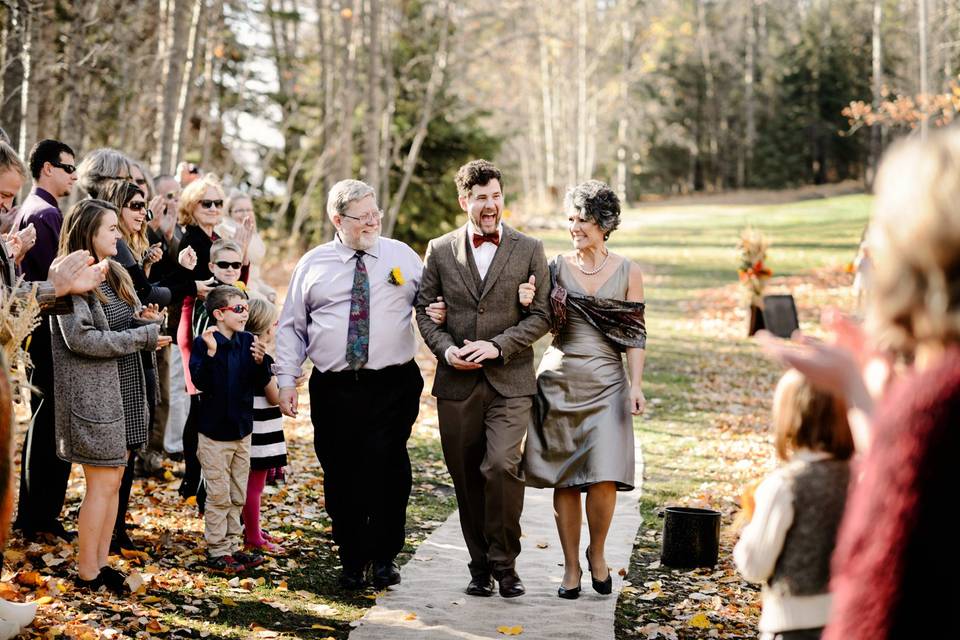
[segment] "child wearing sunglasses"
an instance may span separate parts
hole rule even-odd
[[[185,471],[179,490],[182,497],[187,498],[197,495],[197,503],[202,514],[204,507],[204,494],[201,490],[201,480],[200,465],[196,457],[197,437],[198,432],[196,423],[198,391],[193,383],[190,371],[185,371],[186,388],[192,399],[183,436]],[[209,269],[214,279],[213,286],[229,285],[237,287],[246,297],[245,288],[247,269],[242,263],[242,248],[236,243],[229,240],[218,240],[211,245]],[[195,338],[203,334],[211,323],[211,318],[203,299],[189,297],[185,299],[177,332],[177,341],[184,363],[189,363]]]
[[[241,513],[245,503],[250,465],[250,451],[254,412],[254,397],[265,393],[270,384],[275,387],[271,370],[272,360],[256,336],[245,331],[249,313],[249,303],[244,293],[234,286],[218,286],[207,296],[205,305],[212,322],[194,341],[190,363],[191,379],[201,392],[196,419],[198,434],[197,456],[202,469],[207,496],[204,517],[204,532],[210,569],[227,573],[236,573],[263,564],[262,555],[241,551]]]

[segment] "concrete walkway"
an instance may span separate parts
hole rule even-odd
[[[522,551],[516,564],[527,590],[526,596],[510,599],[469,597],[463,592],[470,578],[467,569],[469,557],[463,541],[456,512],[420,546],[415,556],[402,569],[402,583],[383,594],[350,635],[350,640],[463,639],[473,640],[505,638],[497,628],[522,626],[521,638],[580,639],[602,640],[614,638],[614,610],[623,579],[616,572],[628,566],[634,540],[641,521],[638,505],[642,475],[642,456],[638,446],[636,456],[637,489],[631,492],[620,492],[606,548],[607,561],[612,570],[614,594],[602,597],[592,590],[585,560],[581,560],[584,572],[582,597],[574,601],[560,600],[556,594],[562,575],[562,555],[553,517],[552,490],[527,489],[522,520]],[[585,547],[589,539],[585,521],[580,546]]]

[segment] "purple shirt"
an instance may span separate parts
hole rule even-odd
[[[337,238],[315,248],[303,256],[295,268],[279,322],[277,333],[274,372],[281,388],[295,387],[295,379],[301,375],[301,365],[308,356],[320,372],[347,370],[346,350],[352,287],[356,263],[352,256],[356,253]],[[381,237],[363,258],[370,282],[370,313],[369,358],[364,368],[375,369],[406,363],[414,357],[417,347],[416,337],[413,328],[413,307],[418,293],[423,267],[419,256],[407,245],[397,240]],[[403,285],[391,283],[390,272],[396,268],[402,273]]]
[[[56,199],[50,193],[39,187],[35,186],[32,192],[25,200],[19,209],[17,219],[14,226],[18,230],[22,230],[32,222],[36,231],[36,244],[27,252],[20,265],[25,279],[29,281],[43,281],[47,279],[50,266],[57,254],[63,218]]]

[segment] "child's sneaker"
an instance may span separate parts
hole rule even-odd
[[[265,562],[265,560],[262,555],[255,553],[250,553],[242,551],[236,551],[233,555],[234,561],[240,563],[245,570],[259,566]]]
[[[282,555],[285,553],[285,549],[281,546],[265,538],[262,543],[257,544],[251,543],[245,543],[244,550],[256,553],[272,555]]]
[[[226,556],[208,557],[207,563],[207,567],[214,571],[230,574],[234,574],[243,571],[246,567],[245,563],[240,561],[232,555],[224,555]]]

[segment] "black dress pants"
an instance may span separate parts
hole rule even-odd
[[[405,538],[406,508],[411,488],[411,469],[406,444],[419,411],[419,401],[424,381],[414,360],[407,363],[382,369],[341,372],[312,372],[309,386],[315,450],[324,472],[325,507],[331,518],[334,541],[338,544],[341,563],[346,571],[362,570],[370,561],[391,562],[402,548]]]
[[[34,418],[26,434],[21,452],[21,468],[17,515],[13,528],[29,533],[56,530],[60,524],[59,519],[64,503],[71,465],[57,456],[55,434],[54,389],[54,374],[49,317],[45,315],[31,337],[28,351],[33,364],[32,383],[40,392],[31,394],[31,406]]]

